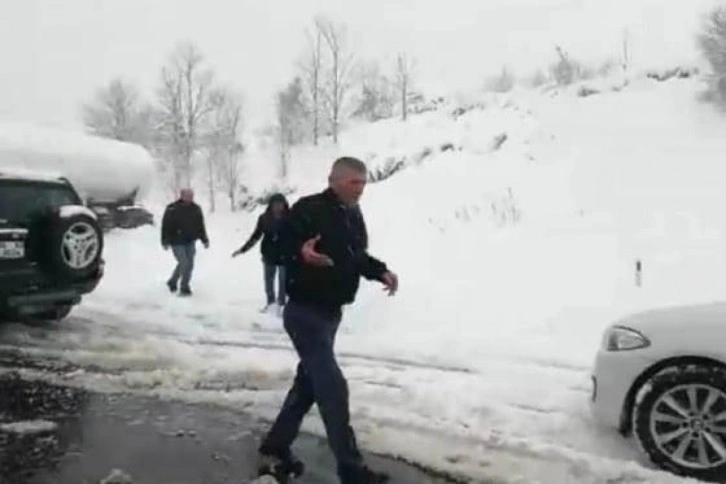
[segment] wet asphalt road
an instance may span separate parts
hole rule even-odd
[[[249,482],[256,467],[256,446],[267,424],[240,412],[235,412],[208,405],[193,405],[134,395],[100,394],[38,382],[24,381],[14,374],[0,375],[0,484],[98,484],[118,468],[131,477],[133,484],[212,484]],[[325,442],[312,436],[300,435],[294,450],[306,463],[306,474],[295,483],[337,484],[332,456]],[[397,460],[367,455],[366,459],[373,467],[391,473],[391,483],[416,484],[455,482],[449,479],[434,477]],[[7,423],[39,420],[47,422],[31,433],[20,433]]]

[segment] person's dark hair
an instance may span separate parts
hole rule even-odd
[[[283,212],[286,213],[290,210],[289,204],[286,198],[283,194],[279,193],[275,193],[268,198],[267,205],[265,212],[265,215],[268,216],[271,214],[272,206],[276,203],[281,203],[283,206]]]
[[[356,158],[352,157],[339,157],[333,164],[332,168],[332,172],[335,172],[337,169],[345,167],[356,171],[360,173],[367,174],[367,168],[364,162]]]

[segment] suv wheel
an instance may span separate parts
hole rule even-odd
[[[65,319],[70,313],[73,307],[70,303],[66,305],[60,305],[51,310],[41,312],[33,315],[33,319],[40,320],[55,321],[59,321]]]
[[[718,368],[700,367],[690,367],[670,370],[655,376],[642,394],[633,414],[635,434],[641,447],[656,465],[680,475],[706,480],[718,480],[726,477],[726,371]]]
[[[103,239],[102,232],[97,220],[87,214],[79,213],[68,217],[56,216],[53,221],[50,240],[48,241],[49,259],[53,273],[62,279],[79,279],[88,277],[95,273],[100,262],[103,246]]]

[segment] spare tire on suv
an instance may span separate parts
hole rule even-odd
[[[103,247],[103,237],[100,225],[94,213],[86,207],[80,206],[63,206],[51,215],[46,236],[40,249],[43,253],[43,258],[47,265],[50,273],[57,278],[63,280],[75,280],[87,278],[96,272],[100,263]]]

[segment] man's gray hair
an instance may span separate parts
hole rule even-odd
[[[367,174],[368,172],[367,168],[364,162],[356,158],[352,157],[339,157],[333,164],[331,171],[331,173],[335,172],[341,168],[348,168],[363,174]]]

